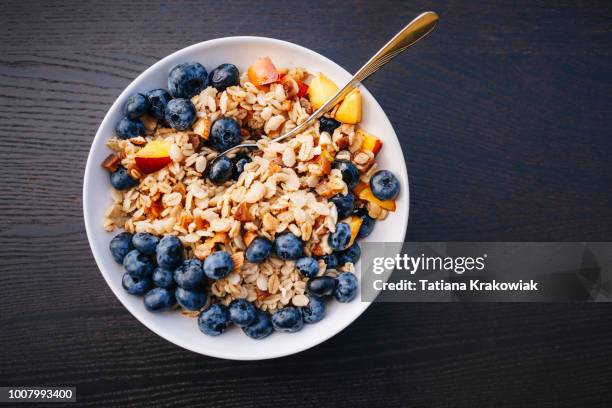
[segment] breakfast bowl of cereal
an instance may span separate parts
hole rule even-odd
[[[405,161],[397,136],[381,107],[363,86],[356,87],[328,112],[301,133],[280,142],[272,140],[302,123],[352,77],[334,62],[306,48],[283,41],[258,37],[232,37],[202,42],[179,51],[157,62],[134,80],[116,100],[101,123],[91,147],[84,176],[83,203],[87,235],[97,265],[114,294],[133,315],[156,334],[188,350],[215,357],[242,360],[274,358],[299,352],[323,342],[350,324],[370,305],[359,296],[361,243],[366,242],[403,242],[408,221],[409,193]],[[241,149],[217,158],[219,153],[246,142],[257,144],[257,149]]]

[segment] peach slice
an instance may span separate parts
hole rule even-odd
[[[368,133],[362,130],[358,130],[363,134],[362,150],[372,152],[375,156],[379,152],[382,147],[382,141],[375,136]]]
[[[249,79],[254,85],[259,86],[269,84],[275,82],[279,80],[279,74],[276,68],[268,56],[259,59],[249,67],[247,72]]]
[[[300,98],[305,96],[308,94],[309,86],[303,82],[299,80],[296,80],[299,89],[297,95]]]
[[[355,215],[351,215],[346,221],[349,226],[351,230],[351,237],[350,241],[348,245],[350,247],[354,243],[358,233],[362,224],[363,220],[361,217]]]
[[[311,82],[308,88],[308,93],[311,104],[314,109],[318,109],[328,101],[339,89],[337,85],[323,74],[319,73]]]
[[[357,87],[351,91],[346,96],[341,103],[337,110],[335,115],[335,119],[343,123],[350,124],[356,124],[360,122],[362,118],[362,99],[360,91]]]
[[[374,203],[378,205],[382,208],[392,212],[396,210],[395,200],[380,200],[374,196],[369,186],[364,187],[366,188],[361,188],[357,194],[358,198],[366,201]],[[360,186],[358,185],[356,188]]]
[[[155,140],[148,143],[136,154],[135,159],[136,163],[141,171],[146,174],[150,174],[163,168],[172,161],[169,154],[170,147],[168,143],[162,140]]]
[[[366,188],[368,188],[368,183],[367,183],[360,181],[355,187],[353,190],[354,194],[357,196],[359,196],[360,192],[364,190]]]

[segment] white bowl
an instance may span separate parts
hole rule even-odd
[[[220,337],[209,337],[200,332],[195,319],[185,317],[176,311],[159,313],[148,312],[144,307],[141,297],[130,295],[121,287],[122,267],[113,261],[108,248],[109,241],[118,232],[108,233],[103,230],[102,222],[104,211],[111,202],[109,175],[99,164],[110,153],[104,142],[113,134],[114,127],[122,115],[122,108],[129,95],[157,88],[167,88],[167,74],[172,67],[182,62],[195,61],[202,63],[209,71],[221,63],[233,63],[242,71],[259,57],[269,55],[277,67],[304,67],[313,72],[322,72],[339,85],[346,83],[351,75],[338,65],[320,54],[289,42],[259,37],[230,37],[207,41],[187,47],[160,60],[136,78],[121,94],[107,113],[96,134],[89,154],[84,177],[83,202],[85,223],[88,239],[95,259],[104,278],[118,299],[140,322],[157,334],[179,346],[201,354],[222,358],[240,360],[258,360],[290,355],[317,345],[339,332],[361,315],[370,304],[357,299],[345,304],[329,300],[326,316],[321,322],[313,325],[306,325],[302,331],[295,333],[274,333],[267,338],[259,341],[250,339],[237,327],[232,327]],[[377,159],[380,167],[392,171],[398,178],[401,184],[401,192],[397,202],[397,211],[389,214],[386,220],[378,223],[367,240],[374,242],[400,242],[404,240],[408,220],[409,196],[407,171],[400,143],[386,115],[374,98],[366,89],[362,87],[363,103],[363,127],[383,140],[384,145]]]

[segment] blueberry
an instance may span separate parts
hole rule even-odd
[[[333,249],[337,251],[341,251],[345,249],[348,245],[350,241],[351,237],[351,230],[348,224],[343,222],[339,222],[341,223],[336,224],[336,228],[335,232],[331,233],[328,238],[328,243]]]
[[[205,68],[199,63],[183,63],[172,68],[169,73],[168,80],[168,89],[171,95],[176,98],[190,98],[198,94],[208,86],[208,74]]]
[[[226,156],[221,156],[216,158],[210,167],[208,173],[208,177],[210,181],[217,185],[221,185],[222,184],[231,178],[234,170],[232,161]]]
[[[233,269],[233,263],[231,258],[229,254],[225,251],[218,251],[211,254],[205,259],[203,267],[205,275],[209,278],[215,280],[226,277]]]
[[[307,306],[302,307],[302,313],[304,322],[309,324],[316,323],[322,320],[325,316],[325,302],[322,298],[311,295],[308,295],[309,301]]]
[[[319,127],[320,131],[329,132],[327,133],[332,134],[336,128],[338,128],[341,124],[340,122],[332,118],[325,117],[321,117],[319,120],[320,125]]]
[[[322,276],[310,279],[307,284],[307,290],[308,294],[320,297],[324,296],[328,296],[333,294],[336,285],[336,281],[334,278],[327,276]]]
[[[249,163],[253,160],[248,156],[244,155],[240,155],[235,157],[234,162],[234,166],[232,176],[233,180],[237,180],[240,175],[244,170],[244,166],[248,163]]]
[[[121,232],[111,239],[109,246],[110,251],[113,258],[116,262],[122,264],[124,258],[130,251],[134,249],[132,242],[132,234],[125,232]]]
[[[231,86],[239,85],[239,71],[237,67],[232,64],[227,63],[220,65],[216,68],[211,71],[208,78],[209,85],[215,88],[220,91],[222,91]]]
[[[319,271],[319,266],[318,261],[311,257],[302,257],[297,260],[295,264],[296,269],[304,276],[310,278],[316,276]]]
[[[258,311],[254,320],[251,324],[247,326],[242,328],[243,332],[249,337],[257,340],[262,339],[270,335],[274,330],[270,317],[267,312]]]
[[[254,322],[256,318],[257,314],[257,308],[251,303],[244,299],[238,299],[231,302],[229,306],[230,317],[232,322],[241,327],[247,326]]]
[[[145,130],[144,125],[140,119],[131,119],[124,116],[117,124],[115,128],[115,133],[119,139],[128,139],[136,137],[145,134]]]
[[[168,103],[172,98],[170,94],[166,90],[162,89],[157,89],[149,91],[145,94],[149,102],[149,107],[148,111],[150,115],[157,119],[165,119],[165,110]]]
[[[113,188],[120,190],[126,190],[131,188],[137,185],[138,181],[132,178],[128,173],[127,169],[123,166],[119,166],[114,172],[110,173],[110,182]]]
[[[188,99],[183,99],[179,98],[169,101],[166,107],[164,117],[168,125],[174,129],[179,130],[185,130],[189,129],[196,119],[196,109],[192,102]]]
[[[198,317],[198,328],[205,334],[211,336],[217,336],[223,333],[229,325],[230,321],[230,314],[228,308],[221,304],[216,303],[212,304],[203,311],[202,311]]]
[[[302,256],[303,252],[303,244],[300,238],[290,232],[286,232],[277,236],[274,242],[274,246],[275,254],[279,257],[286,260],[294,260]]]
[[[207,295],[205,289],[201,289],[188,290],[180,287],[176,289],[175,294],[176,299],[180,306],[187,310],[193,311],[198,310],[206,304],[207,300]]]
[[[156,247],[159,241],[157,237],[149,233],[138,233],[133,236],[132,240],[133,246],[137,249],[142,253],[146,255],[155,255],[156,251]]]
[[[154,269],[152,277],[153,284],[159,287],[170,289],[175,287],[174,275],[173,271],[159,267]]]
[[[355,198],[353,194],[349,191],[347,195],[341,195],[339,194],[331,198],[330,200],[336,207],[338,215],[338,219],[343,219],[349,216],[353,212],[355,204]]]
[[[326,269],[336,269],[338,265],[338,260],[335,254],[331,253],[333,254],[328,254],[324,255],[320,258],[324,261],[326,265]]]
[[[370,235],[375,225],[376,220],[368,215],[367,210],[361,209],[356,210],[355,214],[361,217],[362,223],[357,236],[359,238],[364,238]]]
[[[144,304],[147,310],[152,311],[156,311],[170,309],[176,302],[175,296],[173,291],[163,288],[158,288],[150,289],[144,296]]]
[[[343,180],[348,186],[349,190],[353,190],[357,184],[359,180],[360,176],[357,168],[351,161],[343,159],[337,159],[333,161],[332,166],[334,169],[338,169],[341,171]]]
[[[278,331],[283,332],[296,332],[302,329],[304,324],[302,315],[301,310],[292,306],[287,306],[275,312],[272,317],[272,324],[274,328]]]
[[[384,170],[380,170],[373,175],[370,180],[370,187],[373,195],[380,200],[389,200],[394,199],[398,196],[400,187],[398,179],[390,171]]]
[[[352,273],[348,272],[344,272],[337,276],[337,280],[336,287],[333,294],[335,299],[340,302],[346,303],[351,301],[357,296],[358,282],[356,276]]]
[[[152,283],[149,277],[139,278],[133,278],[130,274],[126,272],[123,276],[122,281],[122,285],[125,290],[130,294],[135,295],[142,295],[148,291],[152,287]]]
[[[129,273],[132,277],[137,278],[143,278],[148,277],[153,273],[154,266],[150,259],[145,255],[141,253],[137,250],[131,250],[125,257],[123,261],[123,265],[127,273]]]
[[[140,94],[134,94],[128,98],[124,108],[124,112],[126,116],[130,119],[135,119],[141,116],[146,113],[150,106],[149,101],[144,95]]]
[[[193,289],[199,286],[203,281],[205,277],[204,272],[202,268],[202,264],[199,260],[195,259],[188,259],[183,261],[182,265],[174,271],[174,279],[178,286],[187,289]]]
[[[264,237],[256,237],[249,245],[246,250],[246,258],[248,262],[255,263],[260,263],[267,259],[271,252],[272,248],[272,242]]]
[[[183,246],[180,240],[176,236],[168,235],[162,238],[158,244],[156,250],[156,259],[159,266],[165,269],[173,270],[181,265],[183,257]]]
[[[242,138],[239,125],[237,121],[231,118],[221,117],[213,122],[210,130],[209,141],[211,147],[216,151],[221,152],[240,144]]]
[[[340,252],[337,254],[338,264],[342,266],[343,265],[349,262],[355,264],[359,259],[361,254],[361,250],[358,244],[356,242],[345,250]]]

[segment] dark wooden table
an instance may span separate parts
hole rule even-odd
[[[391,64],[367,84],[389,116],[401,140],[409,170],[411,189],[409,240],[541,241],[612,241],[612,3],[608,1],[332,1],[230,1],[158,2],[154,1],[54,2],[4,0],[0,6],[1,163],[0,204],[0,385],[76,385],[80,406],[192,406],[225,407],[329,406],[340,407],[609,407],[612,403],[612,307],[608,304],[374,304],[361,318],[336,337],[315,348],[287,358],[258,362],[233,362],[200,356],[176,347],[148,331],[121,306],[98,273],[85,236],[81,202],[82,177],[89,145],[106,111],[128,82],[159,58],[195,42],[231,35],[262,35],[291,41],[318,51],[353,71],[396,30],[421,11],[432,8],[441,14],[440,28],[431,38]]]

